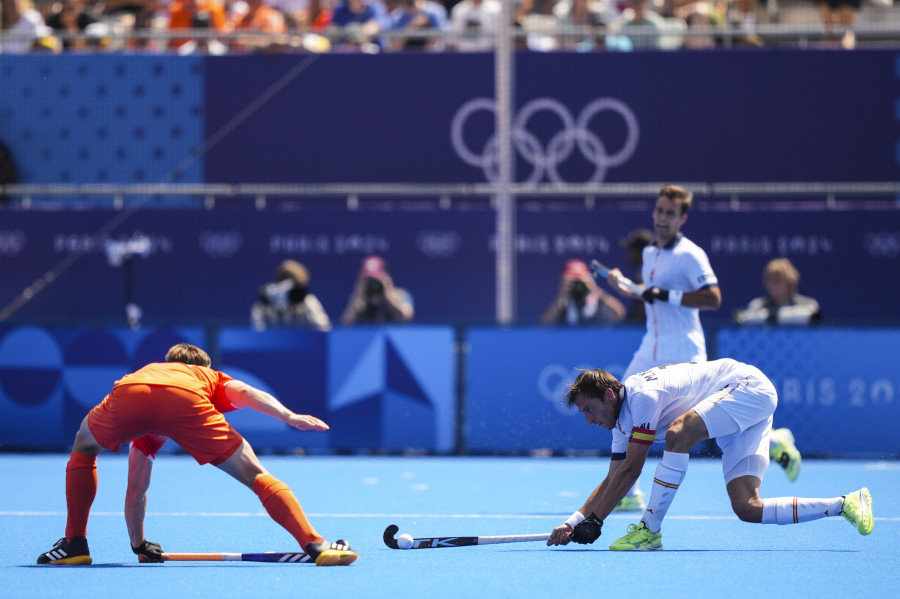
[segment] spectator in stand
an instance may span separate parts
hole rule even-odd
[[[597,325],[618,323],[626,317],[626,310],[621,301],[599,288],[591,275],[586,263],[580,260],[570,260],[565,263],[556,295],[541,317],[542,325]]]
[[[287,29],[284,17],[280,11],[267,4],[264,0],[247,0],[240,9],[235,6],[234,21],[234,32],[250,32],[264,34],[257,37],[243,37],[235,41],[234,48],[245,51],[257,51],[276,52],[284,47],[284,42],[271,36],[286,33]]]
[[[451,48],[463,52],[476,52],[491,51],[494,46],[494,35],[501,12],[501,5],[499,0],[462,0],[450,10],[450,22],[449,29],[454,34],[449,41]]]
[[[849,50],[855,48],[855,34],[852,28],[854,24],[856,14],[861,5],[861,0],[816,0],[819,10],[822,22],[826,30],[825,34],[827,40],[833,39],[834,33],[833,28],[844,32],[841,41],[842,48]]]
[[[224,5],[216,0],[174,0],[169,6],[169,20],[168,27],[169,31],[180,30],[210,28],[223,33],[228,32],[228,23],[226,11]],[[172,47],[177,49],[180,54],[191,54],[196,52],[204,40],[172,39],[171,43]]]
[[[326,31],[330,25],[333,14],[333,0],[310,0],[309,9],[309,20],[312,31],[319,33]]]
[[[150,29],[155,12],[159,9],[157,0],[104,0],[101,18],[105,20],[112,19],[133,30]],[[134,38],[129,41],[129,47],[145,47],[149,41],[145,38]]]
[[[309,0],[270,0],[270,5],[281,13],[284,18],[287,30],[291,31],[296,30],[307,30],[309,23],[309,18],[310,4]]]
[[[342,0],[335,5],[332,15],[329,28],[334,36],[332,42],[339,46],[359,49],[365,52],[376,53],[380,51],[384,44],[380,37],[382,32],[390,27],[385,5],[379,0]]]
[[[728,4],[727,0],[673,0],[671,7],[671,14],[684,21],[688,28],[723,29],[727,21]],[[714,47],[719,43],[716,35],[689,35],[684,38],[683,47],[689,49],[701,49]],[[761,45],[761,41],[757,44],[751,39],[743,40],[751,45]],[[753,8],[754,23],[755,21],[755,7]]]
[[[35,9],[29,0],[0,0],[0,32],[0,53],[17,54],[32,52],[42,35],[45,24],[41,13]]]
[[[390,31],[400,31],[408,33],[417,32],[423,33],[444,31],[447,27],[447,13],[443,6],[430,0],[399,0],[396,7],[390,13]],[[397,37],[391,39],[391,46],[394,51],[407,50],[420,50],[435,51],[444,48],[443,39],[439,37]]]
[[[62,43],[63,49],[68,50],[83,48],[89,45],[88,40],[83,37],[73,38],[68,36],[84,34],[88,27],[98,22],[86,5],[84,0],[60,0],[52,5],[49,15],[46,20],[46,24],[62,37]]]
[[[373,324],[406,323],[411,321],[414,315],[414,308],[412,298],[408,291],[395,286],[384,261],[380,256],[368,256],[363,260],[351,298],[341,318],[342,324]]]
[[[524,40],[524,48],[534,51],[553,51],[559,47],[560,41],[554,33],[556,26],[556,19],[553,11],[558,0],[519,0],[518,6],[513,6],[513,14],[514,26],[525,32]]]
[[[553,11],[557,27],[562,28],[579,29],[578,33],[567,35],[563,33],[560,37],[560,48],[564,50],[573,50],[581,52],[605,49],[605,33],[607,25],[617,16],[616,5],[610,0],[560,0],[554,7]]]
[[[762,46],[764,41],[757,35],[755,27],[757,18],[756,10],[757,6],[757,0],[738,0],[735,5],[737,12],[737,24],[742,34],[737,40],[740,44],[752,46]]]
[[[255,330],[264,330],[271,327],[287,326],[304,327],[325,331],[331,329],[331,322],[320,301],[310,292],[309,285],[310,277],[307,268],[302,264],[293,260],[285,260],[278,267],[273,282],[260,288],[258,298],[251,309],[251,320]]]
[[[735,319],[739,324],[752,325],[808,325],[818,321],[821,317],[819,305],[815,299],[800,295],[798,291],[800,276],[799,272],[787,258],[775,258],[764,267],[762,279],[767,295],[753,299],[745,309],[736,313]]]
[[[620,34],[614,37],[614,47],[623,50],[640,49],[638,50],[655,49],[660,48],[661,33],[664,23],[663,18],[648,5],[651,0],[631,0],[630,7],[622,12],[619,22]]]

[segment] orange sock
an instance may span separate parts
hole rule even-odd
[[[270,474],[266,474],[257,478],[254,483],[253,488],[271,518],[283,527],[297,540],[301,548],[305,548],[307,544],[314,542],[320,542],[324,539],[319,535],[308,520],[297,498],[287,485]]]
[[[67,514],[66,537],[69,542],[75,537],[86,536],[86,528],[91,506],[96,495],[98,483],[96,467],[96,457],[73,451],[67,464],[66,473],[66,488]]]

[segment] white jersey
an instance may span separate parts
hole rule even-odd
[[[635,356],[635,363],[659,365],[668,363],[706,360],[705,336],[699,319],[699,309],[673,305],[667,302],[656,301],[651,304],[645,303],[647,331]],[[647,245],[643,251],[642,278],[647,288],[655,287],[686,292],[695,291],[704,287],[718,285],[717,278],[703,249],[682,235],[678,235],[674,241],[661,249],[655,244]],[[635,373],[626,371],[626,377]]]
[[[649,445],[655,441],[664,441],[668,428],[674,420],[716,392],[734,383],[737,378],[751,376],[758,378],[763,376],[755,367],[730,359],[722,359],[709,362],[672,364],[651,369],[631,376],[624,381],[625,399],[616,425],[613,429],[612,453],[624,453],[629,442]]]

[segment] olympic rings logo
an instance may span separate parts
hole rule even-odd
[[[553,183],[566,183],[559,172],[559,166],[567,160],[576,148],[595,168],[588,182],[599,183],[605,179],[608,169],[620,166],[628,161],[636,150],[639,140],[639,125],[636,116],[628,105],[614,98],[599,98],[586,105],[576,119],[561,102],[550,98],[538,98],[529,102],[517,113],[512,124],[512,141],[517,154],[533,167],[526,183],[539,183],[545,176]],[[465,124],[472,114],[482,110],[490,112],[495,112],[495,102],[489,98],[477,98],[464,103],[454,116],[451,125],[451,142],[456,153],[465,163],[482,169],[488,181],[495,182],[498,178],[497,142],[495,134],[491,135],[480,153],[469,148],[464,138]],[[610,111],[619,115],[626,125],[627,133],[624,145],[611,155],[596,133],[590,129],[590,122],[603,111]],[[545,147],[537,136],[528,131],[528,123],[535,114],[544,111],[554,114],[561,120],[562,129],[551,138]]]

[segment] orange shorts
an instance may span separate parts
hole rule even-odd
[[[116,452],[124,444],[149,433],[168,437],[177,443],[201,464],[219,465],[230,457],[243,442],[243,438],[225,419],[209,400],[193,392],[176,387],[139,384],[115,385],[108,396],[97,406],[91,410],[88,416],[88,426],[94,437],[101,446]]]

